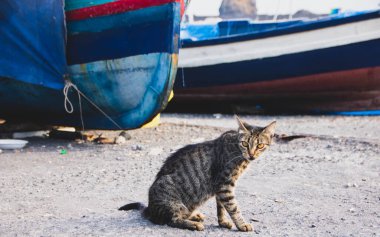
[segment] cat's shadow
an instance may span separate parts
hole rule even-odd
[[[127,214],[105,215],[97,216],[99,215],[91,215],[75,218],[52,219],[41,226],[44,226],[43,233],[51,235],[60,235],[62,234],[75,236],[86,235],[97,235],[102,236],[106,234],[116,236],[124,236],[128,235],[135,236],[164,236],[170,233],[178,234],[180,236],[190,235],[201,236],[207,236],[211,233],[226,236],[234,236],[238,233],[244,233],[237,230],[235,227],[231,229],[222,228],[214,223],[209,223],[214,220],[205,221],[205,230],[198,232],[170,227],[167,225],[156,225],[145,219],[137,212],[132,212]]]

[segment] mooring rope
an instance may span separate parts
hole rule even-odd
[[[77,88],[77,86],[70,81],[66,79],[65,81],[65,85],[63,89],[63,93],[65,97],[64,101],[64,105],[66,112],[71,113],[73,113],[74,109],[68,95],[70,88],[72,88],[78,93],[79,103],[80,114],[82,126],[82,127],[84,131],[84,125],[82,109],[81,102],[81,96],[84,98],[93,106],[99,111],[109,120],[117,127],[122,131],[122,127],[115,121],[104,111],[90,99],[81,91]]]
[[[73,113],[74,109],[74,108],[71,102],[68,97],[68,95],[70,88],[74,88],[77,92],[78,96],[79,106],[80,116],[82,128],[82,132],[84,132],[85,128],[84,127],[84,123],[82,111],[81,94],[80,96],[79,89],[74,84],[67,80],[65,80],[65,85],[63,89],[64,97],[65,97],[64,101],[64,105],[66,112],[71,113],[69,114]],[[82,136],[82,140],[84,140],[83,137],[83,133]],[[69,109],[68,107],[69,105]]]
[[[68,93],[70,88],[72,87],[76,87],[75,85],[70,82],[66,81],[65,84],[64,88],[63,89],[63,93],[65,98],[64,99],[64,105],[66,112],[71,114],[72,112],[73,114],[74,109],[72,104],[68,97]],[[80,99],[80,96],[78,93],[79,97]]]

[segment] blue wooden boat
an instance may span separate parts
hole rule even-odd
[[[139,127],[149,121],[165,107],[172,89],[176,72],[179,40],[180,22],[187,0],[41,0],[1,0],[0,6],[0,118],[8,120],[19,120],[53,125],[80,126],[83,118],[84,128],[109,129],[126,129]],[[66,85],[67,94],[65,98],[63,91]],[[71,110],[69,101],[73,107],[73,113],[67,113]],[[79,101],[78,90],[82,94]],[[67,87],[73,84],[77,87]]]
[[[335,113],[356,114],[366,111],[365,114],[380,114],[380,10],[346,13],[333,15],[317,20],[294,20],[282,22],[253,22],[245,20],[231,20],[214,23],[193,23],[183,26],[181,33],[182,45],[180,50],[179,67],[175,84],[176,102],[197,103],[208,101],[224,104],[219,102],[246,102],[258,108],[270,111],[289,111]]]

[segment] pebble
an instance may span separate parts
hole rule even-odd
[[[125,137],[121,136],[117,136],[115,139],[115,144],[122,144],[126,143],[126,141]]]
[[[130,148],[134,151],[139,151],[143,150],[143,147],[140,145],[134,145]]]
[[[130,134],[125,131],[122,131],[115,139],[115,143],[118,144],[122,144],[126,143],[126,141],[131,139],[132,138]]]
[[[349,212],[354,213],[355,212],[355,208],[351,208],[350,207]]]
[[[359,186],[355,183],[351,184],[352,183],[348,183],[343,186],[346,188],[353,187],[357,187]]]
[[[127,140],[130,140],[132,137],[130,134],[125,131],[123,131],[118,135],[123,137]]]

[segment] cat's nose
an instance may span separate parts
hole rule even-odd
[[[249,159],[252,160],[258,159],[257,158],[254,154],[250,153],[249,155]]]

